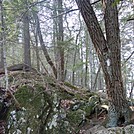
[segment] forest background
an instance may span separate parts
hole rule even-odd
[[[0,1],[0,16],[1,24],[0,37],[1,43],[0,50],[1,48],[0,57],[1,58],[0,65],[1,69],[0,74],[3,75],[3,68],[6,68],[10,71],[18,70],[22,70],[27,71],[32,69],[36,70],[39,74],[51,76],[59,81],[65,82],[70,84],[78,88],[84,89],[88,91],[95,92],[100,91],[104,93],[106,89],[102,69],[99,62],[94,46],[90,37],[85,23],[79,11],[75,1],[71,0],[66,1],[64,0],[53,0],[49,1],[45,0],[40,1],[32,0],[14,0],[10,1],[6,0],[2,1]],[[134,51],[134,13],[133,0],[128,0],[126,1],[115,1],[115,5],[118,4],[119,18],[120,29],[121,47],[121,63],[124,86],[125,92],[126,90],[127,97],[133,99],[134,77],[134,55],[133,57]],[[102,30],[105,36],[104,14],[103,5],[100,1],[96,1],[92,0],[91,2],[97,17]],[[3,77],[1,77],[1,87],[6,87],[5,82],[3,82]],[[13,80],[10,85],[15,85]]]

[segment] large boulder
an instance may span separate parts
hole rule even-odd
[[[129,125],[125,127],[120,127],[106,128],[102,126],[98,125],[96,126],[95,126],[87,130],[86,130],[84,134],[134,134],[134,125]]]

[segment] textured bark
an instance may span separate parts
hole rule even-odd
[[[76,0],[78,6],[88,28],[88,30],[95,48],[98,55],[101,66],[103,70],[106,85],[109,102],[110,106],[109,111],[109,121],[107,125],[109,127],[117,126],[118,120],[124,115],[126,123],[130,118],[129,112],[129,108],[128,105],[124,91],[122,78],[121,71],[121,66],[120,47],[119,27],[118,20],[118,13],[116,5],[114,7],[113,4],[114,0],[108,0],[107,3],[105,2],[106,7],[105,12],[105,18],[106,36],[106,40],[101,29],[98,21],[92,6],[91,5],[90,0]]]
[[[114,118],[119,118],[119,116],[123,116],[125,117],[125,121],[128,121],[129,119],[128,115],[129,117],[127,110],[128,112],[128,106],[125,94],[125,90],[124,90],[122,77],[121,70],[121,52],[120,33],[119,29],[118,14],[117,7],[115,4],[113,7],[114,0],[111,0],[107,1],[105,0],[105,5],[106,5],[105,12],[105,17],[104,15],[105,23],[106,33],[107,43],[109,50],[109,59],[110,63],[109,68],[109,73],[111,82],[110,85],[110,89],[108,89],[108,97],[112,106],[113,104],[115,108],[115,110],[117,113],[117,115],[113,115],[118,117],[111,117]],[[109,112],[110,115],[113,112]],[[115,119],[116,122],[119,120]],[[109,124],[110,126],[112,125],[110,124]]]

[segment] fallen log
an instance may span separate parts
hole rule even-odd
[[[31,67],[31,69],[28,65],[22,64],[17,64],[7,67],[8,72],[11,71],[36,71],[36,69],[35,69]],[[4,68],[0,68],[0,75],[5,74],[5,72]]]

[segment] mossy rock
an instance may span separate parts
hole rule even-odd
[[[83,119],[85,116],[85,112],[84,111],[79,109],[80,110],[75,111],[71,111],[67,113],[67,118],[70,123],[74,125],[79,125],[79,124]]]
[[[26,129],[28,127],[30,127],[36,134],[37,132],[38,131],[34,131],[39,129],[41,123],[39,117],[40,115],[45,116],[47,115],[47,111],[46,110],[43,114],[43,111],[48,104],[48,101],[51,104],[53,100],[53,99],[48,93],[44,92],[44,88],[40,85],[37,85],[33,87],[27,86],[23,86],[19,88],[15,94],[15,97],[19,103],[22,109],[21,111],[16,112],[17,121],[19,125],[21,119],[22,118],[24,118],[25,122],[21,123],[20,126],[21,126],[20,129],[24,134]],[[32,133],[34,134],[33,131]]]
[[[33,88],[29,86],[22,86],[22,88],[21,86],[15,94],[16,99],[17,99],[21,106],[21,107],[25,107],[27,110],[27,108],[30,109],[35,109],[35,110],[40,108],[42,104],[42,99],[44,99],[43,94],[44,96],[43,88],[42,90],[41,86],[38,86],[37,88],[37,86]],[[47,97],[46,98],[47,100]]]
[[[125,127],[120,127],[106,128],[102,126],[98,125],[95,126],[85,131],[85,134],[90,134],[88,133],[93,134],[134,134],[134,125],[129,125]]]

